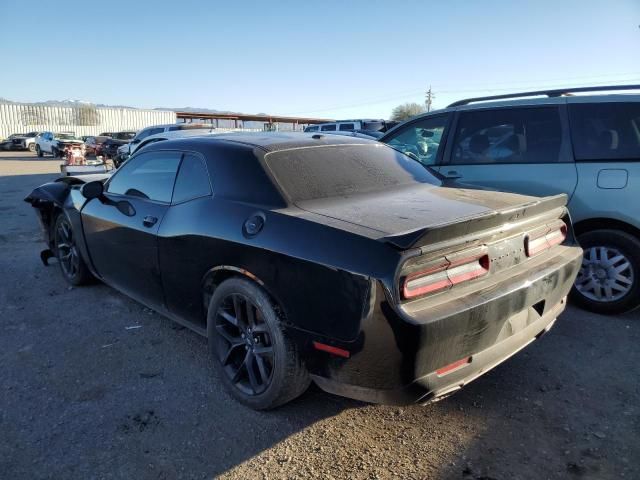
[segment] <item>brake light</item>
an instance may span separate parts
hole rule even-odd
[[[432,263],[429,268],[407,275],[404,279],[402,286],[402,294],[404,299],[408,299],[445,290],[450,288],[455,285],[478,278],[485,275],[489,272],[490,261],[489,257],[483,250],[482,253],[470,256],[464,256],[461,258],[455,258],[451,260],[444,258]]]
[[[534,256],[547,250],[556,245],[563,243],[567,235],[567,225],[563,222],[551,226],[547,226],[543,229],[538,230],[528,234],[525,238],[525,252],[528,258]]]

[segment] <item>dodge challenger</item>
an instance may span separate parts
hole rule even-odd
[[[300,396],[312,381],[325,391],[365,401],[391,404],[428,403],[450,394],[502,362],[550,329],[565,306],[566,298],[580,266],[582,253],[574,238],[564,196],[540,198],[447,186],[418,162],[388,146],[362,138],[305,134],[231,134],[170,140],[150,145],[133,156],[113,175],[66,177],[38,187],[26,199],[36,209],[48,247],[40,253],[45,265],[54,256],[66,281],[75,286],[99,280],[207,338],[220,379],[236,399],[254,409],[270,409]]]

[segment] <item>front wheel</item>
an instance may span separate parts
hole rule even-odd
[[[54,227],[54,236],[55,254],[58,260],[64,278],[72,285],[77,286],[90,283],[92,276],[79,252],[72,226],[64,214],[60,214],[56,220]]]
[[[43,157],[43,153],[39,145],[36,145],[36,153],[38,157]]]
[[[572,292],[572,297],[577,304],[588,310],[603,314],[619,314],[632,310],[640,305],[640,242],[634,235],[618,230],[603,230],[588,231],[579,236],[578,240],[584,251],[583,262]]]
[[[244,405],[257,410],[271,409],[293,400],[306,390],[310,382],[309,376],[295,344],[288,336],[277,315],[271,300],[261,288],[247,279],[239,278],[232,278],[225,281],[217,287],[211,299],[208,312],[207,325],[210,350],[223,382],[231,394]]]
[[[29,144],[28,149],[31,153],[34,153],[36,150],[36,145],[34,143],[30,143],[32,144]]]

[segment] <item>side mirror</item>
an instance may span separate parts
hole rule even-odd
[[[85,184],[80,188],[81,194],[87,199],[91,200],[92,199],[99,198],[103,195],[104,189],[104,184],[100,181],[93,181]]]

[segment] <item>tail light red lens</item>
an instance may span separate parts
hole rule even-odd
[[[429,294],[446,290],[455,285],[486,275],[489,271],[490,260],[488,255],[483,252],[482,254],[458,258],[451,261],[443,258],[439,261],[435,262],[436,265],[424,270],[418,271],[407,275],[404,279],[401,290],[404,299],[410,299]]]
[[[561,221],[553,225],[549,225],[542,229],[532,232],[525,237],[525,252],[528,258],[534,256],[547,250],[556,245],[563,243],[567,235],[567,225]]]

